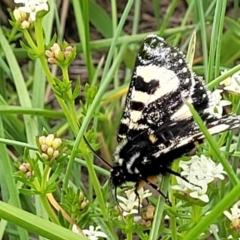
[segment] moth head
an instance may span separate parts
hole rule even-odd
[[[117,187],[122,185],[126,180],[126,175],[125,177],[122,167],[120,165],[116,165],[112,168],[111,173],[110,180],[111,184],[114,188],[118,188]]]

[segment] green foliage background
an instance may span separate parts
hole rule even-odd
[[[75,24],[75,31],[78,41],[72,43],[83,60],[87,78],[71,79],[72,87],[82,97],[71,99],[75,104],[72,114],[77,116],[77,122],[67,120],[65,109],[59,109],[57,101],[45,101],[49,88],[49,83],[46,79],[46,72],[39,59],[30,59],[25,49],[18,44],[20,40],[26,43],[22,33],[7,25],[1,23],[0,34],[0,174],[1,195],[0,208],[0,238],[9,237],[9,239],[37,239],[36,235],[30,235],[27,231],[40,235],[39,239],[86,239],[68,230],[69,225],[59,217],[61,226],[49,222],[47,213],[38,194],[33,197],[19,194],[22,184],[13,178],[16,169],[14,162],[23,160],[25,147],[30,149],[30,156],[34,157],[37,149],[35,138],[42,133],[42,129],[69,140],[67,144],[71,151],[67,152],[68,159],[63,166],[61,177],[63,181],[54,194],[61,202],[70,184],[75,190],[80,188],[90,202],[89,212],[80,218],[79,224],[82,229],[92,225],[100,225],[110,239],[118,239],[115,229],[116,223],[129,240],[136,232],[140,239],[158,239],[159,235],[164,233],[163,239],[202,239],[197,237],[214,223],[218,223],[219,233],[213,232],[215,239],[224,239],[231,233],[222,214],[224,210],[232,206],[239,196],[239,179],[236,173],[238,165],[240,140],[235,136],[227,136],[228,149],[233,157],[232,166],[227,160],[230,154],[220,153],[216,138],[208,138],[212,156],[225,165],[230,181],[221,185],[218,194],[208,208],[212,212],[206,217],[201,215],[189,222],[187,218],[174,223],[177,210],[164,206],[164,202],[159,198],[154,222],[147,234],[130,224],[112,221],[114,204],[109,193],[107,183],[103,187],[97,176],[109,176],[109,171],[93,164],[93,156],[82,141],[83,134],[87,131],[87,136],[95,150],[101,146],[101,154],[109,163],[113,162],[111,156],[116,144],[116,136],[122,110],[124,106],[122,98],[126,93],[131,76],[137,50],[144,37],[151,33],[161,35],[170,45],[179,46],[185,53],[195,30],[196,40],[195,60],[193,60],[193,70],[204,77],[209,88],[213,89],[225,78],[240,70],[239,62],[240,46],[239,0],[229,1],[225,0],[147,1],[134,0],[124,1],[125,7],[118,8],[119,1],[109,1],[110,11],[106,11],[102,5],[93,0],[87,1],[72,0],[69,4],[71,8],[71,19]],[[63,3],[60,7],[53,1],[49,1],[50,11],[43,17],[44,41],[47,47],[55,32],[59,43],[63,38],[64,17],[59,10],[67,7]],[[150,7],[156,26],[144,32],[139,30],[143,20],[144,3]],[[162,222],[162,214],[166,215],[165,208],[172,221],[171,228],[165,228]],[[174,27],[172,23],[179,13],[179,9],[184,12],[183,16]],[[87,169],[88,185],[81,181],[85,169]],[[126,32],[127,19],[131,19],[131,31]],[[95,53],[106,57],[96,63]],[[101,37],[97,40],[92,40],[92,30]],[[231,147],[232,138],[236,141],[234,154]],[[163,182],[165,192],[168,187],[168,179]],[[224,76],[220,76],[223,69],[229,70]],[[194,112],[197,121],[201,126],[201,121]],[[52,94],[53,99],[62,97]],[[162,9],[167,4],[167,11]],[[60,93],[65,94],[63,87]],[[236,109],[240,108],[237,102]]]

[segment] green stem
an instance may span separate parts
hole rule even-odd
[[[178,239],[177,234],[177,226],[176,217],[172,214],[169,215],[170,217],[171,231],[172,235],[171,233],[171,238],[172,240],[176,240]],[[172,207],[175,208],[176,204],[176,199],[174,195],[173,194],[173,190],[169,190],[169,194],[170,200],[172,204]],[[175,171],[177,171],[179,165],[179,161],[177,160],[176,162],[175,160],[172,166],[172,169]],[[177,184],[176,179],[175,175],[174,177],[173,175],[171,178],[171,186],[173,186]]]
[[[47,199],[46,194],[40,194],[40,198],[45,209],[48,215],[52,222],[56,223],[56,224],[60,225],[59,221],[52,209]],[[43,193],[47,192],[46,191],[48,178],[49,172],[51,169],[49,165],[45,165],[45,168],[43,172],[41,186],[40,191]]]
[[[41,194],[40,197],[42,203],[48,215],[52,222],[54,222],[56,224],[60,225],[60,223],[58,219],[52,209],[47,199],[46,195]]]
[[[39,182],[36,177],[35,177],[33,181],[35,189],[40,192],[41,190],[41,186]]]
[[[194,223],[197,223],[201,218],[202,207],[199,206],[194,204],[193,206],[192,204],[192,219]]]
[[[47,184],[49,172],[51,169],[49,166],[50,165],[45,165],[45,166],[42,177],[41,188],[41,192],[45,192]]]
[[[78,127],[77,124],[78,120],[75,108],[74,101],[71,88],[69,89],[67,93],[69,98],[66,100],[68,104],[70,115],[68,116],[72,119],[71,122],[75,125],[71,127],[76,130],[75,135],[78,131]],[[63,83],[64,81],[66,85],[70,83],[70,81],[68,71],[68,67],[64,66],[63,68],[62,66],[63,79]]]
[[[156,207],[154,219],[152,225],[149,236],[149,240],[155,240],[159,239],[159,232],[160,226],[162,219],[163,212],[165,208],[165,199],[160,195],[158,199],[157,205]],[[161,190],[164,195],[166,195],[169,187],[169,180],[170,176],[168,175],[166,175],[162,180],[162,184]]]
[[[69,124],[73,131],[76,136],[78,131],[77,121],[74,119],[72,119],[72,114],[67,105],[63,100],[56,95],[55,96],[57,99],[59,104],[63,110],[64,113],[67,119]],[[48,66],[47,62],[44,56],[41,55],[39,58],[42,65],[43,69],[50,84],[52,89],[54,89],[54,87],[53,87],[55,83],[51,73]],[[75,112],[75,111],[76,110],[72,111]]]
[[[127,229],[128,229],[126,234],[126,238],[127,240],[131,240],[133,239],[133,235],[132,231],[129,230],[133,228],[133,215],[129,215],[126,219]]]
[[[29,44],[33,49],[37,55],[38,55],[44,71],[52,89],[54,89],[55,82],[53,77],[49,69],[44,53],[44,41],[42,27],[42,19],[37,18],[34,24],[35,28],[36,35],[37,47],[35,45],[31,37],[28,32],[29,31],[24,31],[25,35],[26,38]],[[78,131],[77,120],[76,114],[72,114],[76,112],[75,111],[73,103],[70,104],[70,110],[68,106],[64,101],[64,100],[55,95],[57,99],[59,104],[63,110],[66,117],[68,121],[70,126],[75,134],[76,136]],[[69,79],[68,75],[64,69],[63,73],[65,74],[64,79],[68,81],[69,83]]]
[[[40,55],[44,55],[44,44],[43,31],[42,22],[42,18],[37,18],[35,22],[34,23],[36,38],[38,48]]]
[[[87,154],[83,157],[85,158],[88,171],[91,181],[92,186],[93,186],[96,193],[97,199],[98,203],[99,201],[99,205],[101,209],[101,211],[103,216],[108,216],[108,211],[106,207],[106,202],[104,198],[103,193],[102,193],[100,184],[95,171],[93,167],[93,164],[92,159],[91,159],[89,154]]]
[[[35,44],[31,36],[28,31],[29,30],[23,30],[23,32],[24,36],[27,41],[27,42],[29,45],[34,51],[38,56],[39,54],[39,50],[37,46]]]

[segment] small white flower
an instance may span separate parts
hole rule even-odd
[[[143,200],[144,199],[152,195],[152,193],[148,190],[144,191],[144,189],[142,188],[138,190],[138,197],[132,189],[130,190],[125,191],[126,196],[127,196],[126,198],[118,195],[117,197],[119,201],[122,201],[119,204],[120,207],[123,211],[122,215],[124,216],[124,217],[128,215],[137,214],[138,212],[139,207],[143,206],[141,205]]]
[[[191,193],[190,191],[189,196],[195,199],[198,199],[204,202],[208,203],[209,201],[208,195],[205,193],[207,193],[207,189],[208,187],[206,182],[204,181],[198,181],[199,187],[195,186],[193,187]]]
[[[48,0],[14,0],[14,2],[18,4],[20,4],[24,5],[18,8],[21,11],[29,14],[31,20],[34,21],[36,20],[36,14],[41,11],[49,11]]]
[[[119,201],[122,201],[119,204],[120,207],[123,211],[123,213],[122,213],[124,217],[128,215],[130,215],[138,213],[138,209],[139,203],[138,199],[136,199],[136,194],[132,191],[133,192],[129,195],[128,191],[126,191],[127,198],[123,197],[118,195],[117,197]]]
[[[84,234],[89,238],[87,239],[94,240],[98,240],[100,238],[107,238],[107,236],[104,232],[98,231],[102,228],[99,226],[97,226],[94,230],[94,226],[90,225],[89,228],[90,229],[86,229],[82,230]],[[73,232],[73,229],[72,230]]]
[[[138,195],[140,203],[144,202],[143,201],[143,199],[147,198],[152,195],[152,194],[149,189],[145,190],[142,188],[141,187],[138,191]]]
[[[231,102],[227,100],[222,100],[222,95],[220,94],[224,91],[222,90],[217,89],[211,93],[212,106],[210,107],[208,111],[214,115],[219,118],[222,117],[223,111],[223,107],[228,106],[226,105],[231,105]]]
[[[239,71],[235,73],[230,77],[227,78],[219,84],[224,85],[224,90],[225,90],[235,93],[240,94],[240,71]],[[222,74],[224,73],[226,72],[222,72]]]
[[[240,207],[239,209],[240,205],[240,201],[239,201],[237,202],[236,202],[230,210],[230,213],[229,211],[225,211],[223,212],[226,217],[231,221],[231,228],[234,230],[238,232],[240,232]]]
[[[239,201],[235,203],[231,209],[230,208],[231,213],[228,211],[224,211],[224,215],[231,221],[233,221],[239,219],[240,219],[240,210],[239,205],[240,207],[240,201]]]
[[[171,188],[182,192],[186,195],[191,197],[195,199],[198,199],[204,202],[209,202],[209,199],[206,193],[207,191],[207,182],[206,182],[203,180],[200,181],[195,178],[186,178],[190,181],[188,182],[187,182],[184,180],[178,177],[176,178],[178,185],[172,186]]]

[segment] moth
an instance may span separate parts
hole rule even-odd
[[[153,35],[149,35],[144,40],[137,55],[132,77],[126,99],[125,107],[122,116],[117,137],[118,144],[114,153],[114,164],[111,168],[111,173],[110,182],[115,189],[127,182],[131,182],[135,183],[134,190],[137,196],[137,190],[142,182],[146,182],[156,188],[151,179],[160,175],[173,174],[181,177],[179,173],[171,170],[171,165],[174,159],[178,158],[195,148],[195,142],[201,142],[204,137],[194,120],[188,106],[184,103],[184,99],[192,104],[205,123],[209,131],[212,135],[236,128],[240,127],[240,116],[228,115],[218,118],[210,110],[213,105],[210,93],[205,87],[203,79],[195,74],[189,67],[184,54],[178,48],[168,45],[163,38]],[[161,191],[159,192],[167,199]]]

